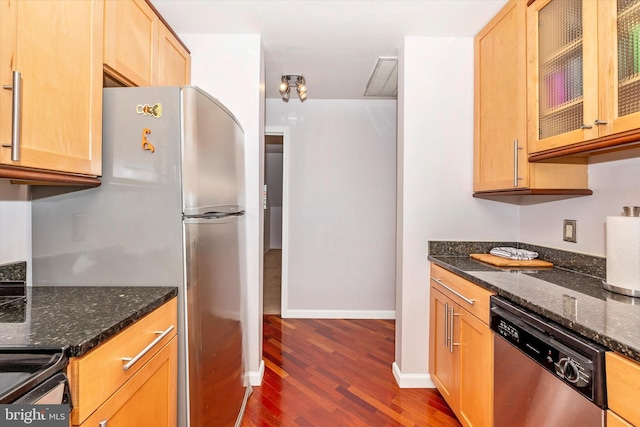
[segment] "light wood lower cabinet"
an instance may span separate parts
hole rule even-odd
[[[109,427],[146,425],[173,427],[177,421],[177,303],[175,298],[79,358],[72,358],[69,363],[68,372],[74,409],[71,414],[71,425],[97,426],[105,420]],[[130,367],[124,370],[126,359],[131,358]]]
[[[492,425],[493,413],[493,335],[488,325],[489,313],[489,298],[492,293],[433,264],[431,264],[431,274],[430,365],[431,378],[447,402],[463,425],[483,427]]]
[[[609,410],[607,416],[607,426],[615,425],[633,425],[640,426],[640,412],[638,409],[638,402],[640,399],[640,364],[619,354],[609,351],[606,355],[606,377],[607,397]]]
[[[606,426],[609,427],[632,427],[634,426],[623,419],[615,413],[610,410],[607,410],[606,419]]]
[[[100,422],[107,421],[108,427],[146,426],[163,427],[176,426],[177,389],[175,380],[177,373],[177,337],[173,337],[153,358],[102,405],[86,420],[80,425],[84,427],[93,426],[100,426]]]

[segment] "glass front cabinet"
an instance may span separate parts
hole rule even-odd
[[[528,105],[529,153],[550,150],[622,132],[640,130],[640,0],[537,0],[527,9]]]

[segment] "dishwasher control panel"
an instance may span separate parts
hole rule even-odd
[[[492,299],[491,314],[491,328],[498,336],[507,341],[555,376],[587,398],[602,407],[607,404],[602,387],[604,378],[603,352],[600,364],[600,357],[592,355],[593,343],[585,343],[582,338],[566,330],[559,331],[557,325],[546,324],[540,317],[526,312],[519,305],[516,310],[511,310],[507,307],[496,304]]]

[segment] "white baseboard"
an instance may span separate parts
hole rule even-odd
[[[261,385],[265,370],[265,365],[263,359],[262,361],[261,359],[260,364],[258,371],[249,371],[247,374],[248,379],[251,386],[259,386]]]
[[[283,310],[281,314],[281,318],[318,319],[395,319],[395,310]]]
[[[400,388],[436,388],[434,383],[432,381],[429,374],[403,374],[400,369],[396,362],[392,363],[392,369],[394,377],[397,383]]]

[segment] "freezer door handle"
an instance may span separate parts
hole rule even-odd
[[[245,215],[245,210],[234,212],[229,212],[211,211],[196,215],[185,215],[183,219],[221,219],[231,217],[239,217]]]

